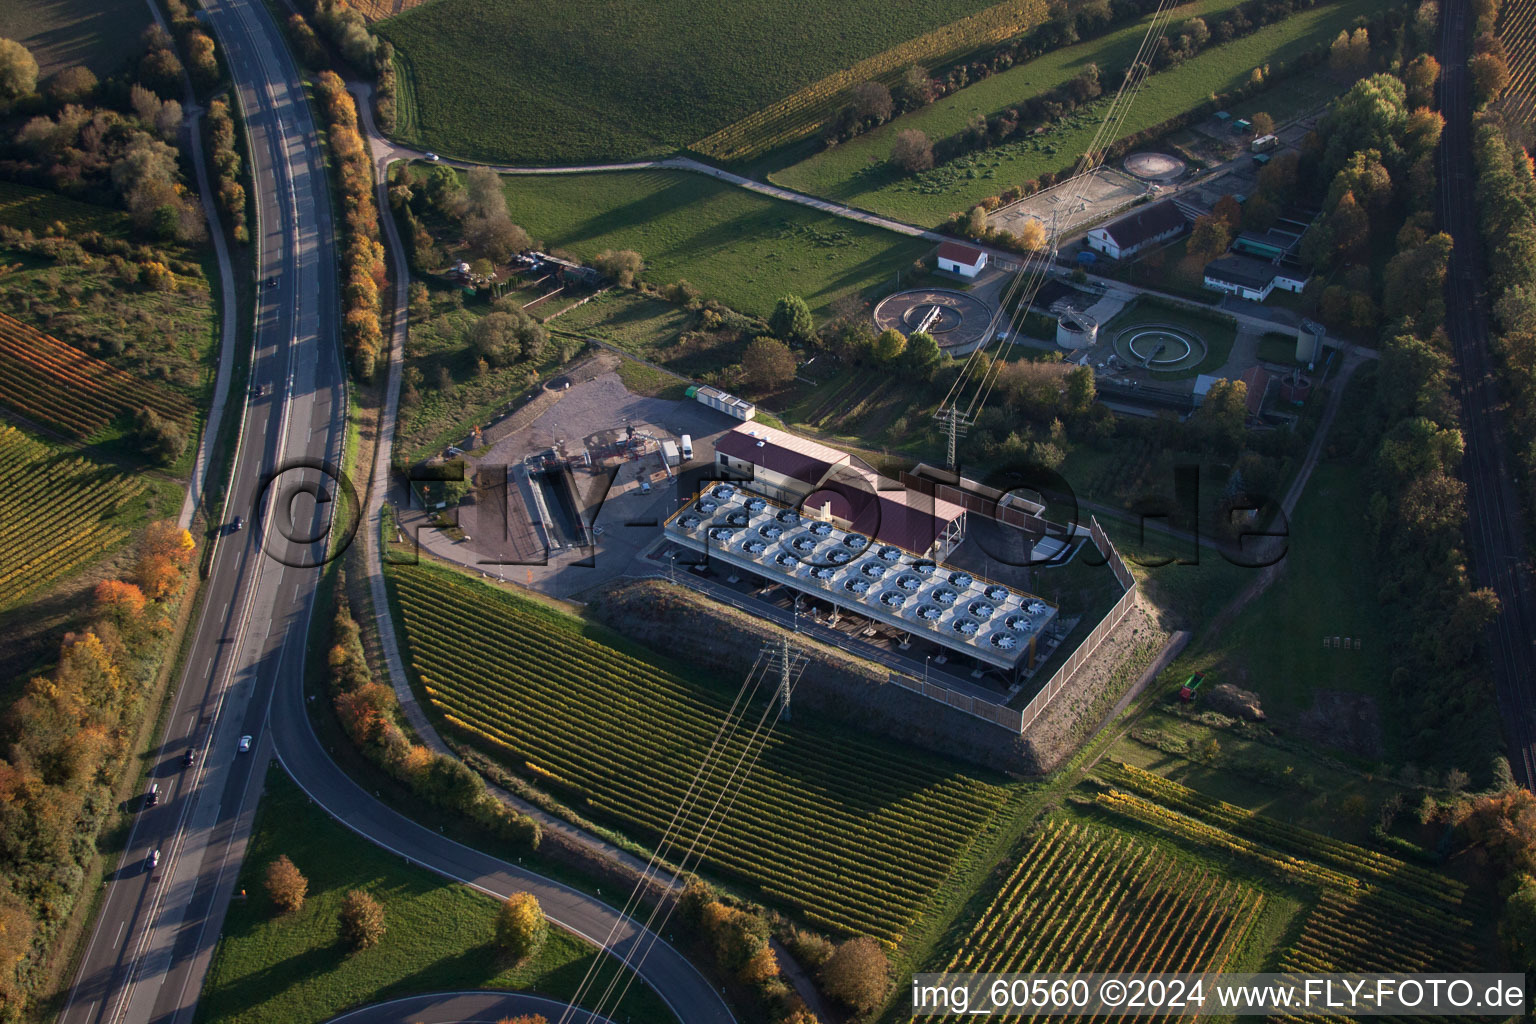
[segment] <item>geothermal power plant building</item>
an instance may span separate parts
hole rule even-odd
[[[741,480],[710,485],[666,521],[666,535],[680,545],[866,618],[896,632],[924,639],[1009,674],[1034,666],[1039,641],[1054,621],[1058,609],[1036,596],[942,564],[943,557],[964,537],[966,508],[892,482],[845,452],[765,426],[742,426],[716,440],[717,467]]]

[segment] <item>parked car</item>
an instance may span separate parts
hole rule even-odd
[[[241,753],[249,752],[252,742],[252,736],[245,735],[240,738],[238,745],[238,751]]]

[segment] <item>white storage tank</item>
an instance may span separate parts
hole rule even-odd
[[[1091,347],[1097,340],[1098,323],[1084,312],[1073,310],[1066,310],[1059,316],[1056,341],[1062,348],[1070,350],[1079,350]]]

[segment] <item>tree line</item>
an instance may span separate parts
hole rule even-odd
[[[412,740],[400,723],[401,709],[392,687],[373,680],[361,642],[361,632],[345,596],[345,575],[341,575],[336,586],[337,606],[332,622],[330,648],[327,659],[333,708],[344,733],[368,760],[433,808],[463,818],[522,849],[537,850],[542,835],[538,822],[515,811],[488,792],[480,776],[458,759],[437,753]]]
[[[0,955],[0,1021],[19,1021],[48,978],[53,946],[77,903],[100,832],[114,817],[113,791],[132,764],[137,729],[171,639],[183,589],[196,551],[191,535],[171,522],[157,522],[144,531],[133,566],[123,578],[103,580],[95,589],[86,626],[64,637],[55,669],[28,682],[19,698],[0,717]]]
[[[356,105],[340,77],[331,71],[323,71],[314,82],[333,158],[340,199],[343,242],[340,267],[343,307],[343,341],[355,374],[363,381],[372,380],[382,338],[381,327],[381,291],[387,287],[388,280],[375,200],[371,165],[366,146],[358,130]]]

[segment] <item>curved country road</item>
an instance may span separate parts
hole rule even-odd
[[[227,512],[251,525],[241,532],[228,527],[216,549],[161,748],[153,754],[152,776],[161,779],[162,801],[136,817],[60,1019],[63,1024],[190,1024],[248,842],[265,763],[273,752],[304,790],[338,820],[373,842],[431,870],[500,897],[518,889],[536,893],[553,923],[621,955],[645,944],[637,972],[686,1024],[728,1024],[734,1020],[722,999],[684,956],[598,899],[419,827],[359,788],[329,757],[309,726],[301,690],[312,614],[334,491],[348,411],[345,375],[341,363],[336,249],[327,172],[299,72],[268,9],[256,0],[204,0],[207,21],[221,44],[248,131],[258,280],[272,283],[259,289],[251,382],[267,386],[264,394],[244,396]],[[235,750],[242,734],[255,738],[249,755]],[[182,753],[197,750],[195,766],[183,767]]]
[[[525,993],[490,991],[465,991],[427,994],[405,997],[360,1008],[334,1018],[326,1024],[489,1024],[520,1015],[541,1015],[551,1021],[559,1020],[566,1005],[556,1000]],[[612,1024],[611,1020],[579,1009],[566,1017],[566,1024]]]

